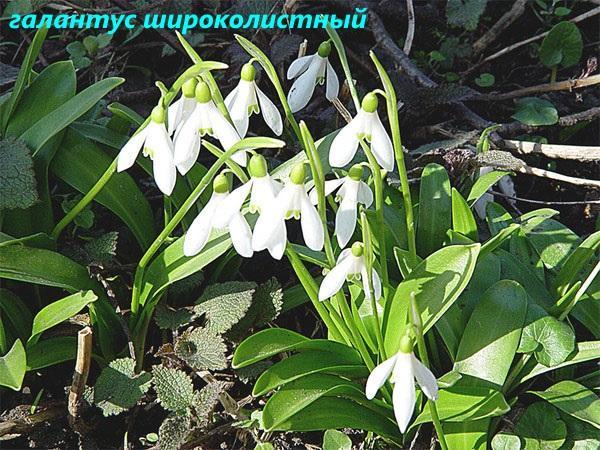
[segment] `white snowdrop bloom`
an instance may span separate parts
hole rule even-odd
[[[310,201],[304,181],[306,175],[304,164],[299,164],[291,172],[289,179],[270,206],[263,208],[254,228],[252,244],[255,251],[268,250],[273,258],[280,260],[287,244],[287,233],[285,220],[292,218],[300,219],[302,232],[305,243],[312,250],[319,251],[323,248],[324,240],[324,231],[322,222],[316,209]]]
[[[283,124],[281,116],[275,105],[260,89],[256,83],[255,78],[256,72],[251,62],[243,66],[239,83],[235,89],[225,98],[225,104],[228,110],[236,128],[241,138],[245,137],[248,131],[249,119],[251,115],[261,113],[266,123],[277,136],[281,135],[283,130]]]
[[[245,218],[239,211],[231,216],[226,224],[217,224],[215,219],[219,210],[223,204],[228,195],[228,181],[225,175],[221,174],[214,179],[213,186],[213,194],[208,202],[192,223],[185,236],[183,250],[185,256],[192,256],[197,254],[203,249],[207,242],[213,229],[228,229],[234,247],[237,253],[244,257],[250,257],[253,255],[252,244],[252,233],[250,227]]]
[[[161,106],[156,106],[151,113],[151,119],[147,126],[130,138],[118,155],[117,164],[117,171],[121,172],[131,167],[134,163],[142,147],[144,156],[149,156],[153,162],[153,175],[158,188],[166,195],[170,195],[175,185],[177,172],[173,158],[173,144],[169,136],[165,123],[165,109]]]
[[[339,179],[325,181],[325,196],[330,195],[337,190],[336,200],[340,205],[336,213],[335,226],[335,233],[339,245],[342,249],[348,244],[355,230],[357,221],[357,206],[359,202],[368,208],[373,203],[373,193],[367,184],[361,180],[363,172],[362,165],[355,165],[349,171],[347,176]],[[318,204],[317,191],[315,187],[310,193],[310,197],[313,204]]]
[[[331,101],[337,97],[339,92],[339,81],[335,72],[328,59],[331,52],[331,44],[327,41],[320,44],[316,54],[301,57],[292,62],[287,72],[287,78],[290,80],[296,78],[288,94],[288,102],[292,112],[297,112],[304,108],[308,103],[312,97],[317,84],[323,85],[326,80],[326,98]]]
[[[331,166],[336,167],[342,167],[347,165],[355,155],[359,145],[360,139],[365,138],[371,145],[371,150],[379,165],[384,169],[388,171],[392,171],[394,167],[394,152],[392,142],[380,119],[377,111],[378,101],[376,94],[370,93],[363,98],[360,110],[354,118],[345,126],[341,129],[334,139],[330,147],[329,160]]]
[[[476,201],[473,207],[478,217],[482,220],[486,218],[486,208],[487,204],[494,201],[494,197],[492,193],[486,192]],[[497,182],[500,192],[510,197],[516,197],[516,192],[514,184],[509,175],[506,175]],[[487,166],[479,168],[479,177],[491,172],[495,169],[494,168]]]
[[[187,120],[193,111],[196,105],[195,94],[195,90],[198,82],[196,78],[191,78],[184,83],[182,87],[182,94],[180,98],[169,106],[168,111],[168,131],[171,136],[175,133],[179,126]]]
[[[174,157],[177,168],[181,174],[187,173],[197,160],[201,144],[201,138],[207,134],[218,139],[222,147],[226,151],[239,141],[240,137],[232,124],[226,119],[213,102],[209,87],[205,82],[199,81],[195,91],[195,99],[196,103],[194,109],[187,119],[180,126],[176,134],[174,141],[175,152]],[[244,167],[246,163],[246,152],[241,151],[231,156],[233,160]]]
[[[259,213],[269,208],[272,208],[275,203],[275,198],[282,188],[281,184],[270,177],[267,170],[267,165],[266,161],[262,155],[255,154],[250,160],[248,164],[248,169],[251,176],[250,180],[234,190],[230,193],[220,206],[215,222],[217,227],[221,227],[227,224],[235,214],[239,213],[246,199],[250,196],[249,209],[250,213]]]
[[[374,368],[367,380],[366,387],[366,395],[367,399],[373,399],[378,391],[385,383],[388,378],[393,385],[392,403],[397,423],[401,432],[405,432],[413,414],[416,398],[414,382],[415,378],[424,394],[433,401],[437,400],[438,394],[438,387],[436,379],[432,372],[414,356],[412,342],[409,336],[404,336],[401,341],[400,348],[397,354],[384,361]]]
[[[370,292],[368,288],[368,276],[364,256],[364,245],[360,242],[355,242],[350,249],[346,249],[342,251],[334,267],[327,273],[322,282],[319,291],[319,300],[323,301],[335,295],[343,286],[344,282],[349,279],[361,279],[366,299],[371,299]],[[382,291],[380,278],[377,272],[373,268],[372,273],[372,286],[374,295],[376,300],[380,300]]]

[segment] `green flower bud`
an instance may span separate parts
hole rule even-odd
[[[364,97],[361,104],[362,108],[365,112],[372,113],[376,111],[378,107],[378,99],[376,94],[371,92]]]
[[[213,191],[217,193],[221,194],[229,192],[229,183],[226,175],[222,173],[215,177],[215,178],[213,182]]]
[[[183,84],[182,88],[182,92],[185,98],[193,98],[195,95],[196,88],[198,84],[198,82],[196,78],[190,78]]]
[[[196,88],[195,92],[196,100],[200,103],[206,103],[212,100],[212,96],[210,90],[210,89],[207,84],[203,81],[199,81]]]
[[[267,163],[265,159],[262,155],[256,154],[250,158],[248,165],[248,170],[251,176],[255,178],[261,178],[266,176],[268,172],[268,168]]]
[[[255,80],[256,71],[252,63],[247,63],[243,65],[241,72],[241,79],[245,81],[250,82]]]
[[[413,346],[413,341],[409,335],[405,335],[401,338],[399,350],[404,353],[412,353],[414,345]]]
[[[151,119],[153,122],[160,123],[165,123],[166,114],[165,110],[162,106],[158,105],[157,106],[153,108],[151,115]]]
[[[290,174],[290,180],[295,184],[304,184],[304,182],[306,175],[305,165],[302,163],[295,165]]]
[[[352,254],[356,257],[360,257],[363,255],[364,249],[364,244],[361,242],[356,242],[352,245],[351,250]]]
[[[359,164],[356,164],[351,167],[348,173],[348,175],[352,180],[357,181],[361,180],[363,173],[363,166]]]
[[[318,49],[318,55],[323,58],[325,58],[329,56],[331,52],[331,45],[329,41],[325,41],[320,44],[320,45]]]

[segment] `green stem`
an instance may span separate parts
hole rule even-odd
[[[599,260],[576,293],[572,301],[565,305],[564,310],[560,314],[558,318],[561,321],[565,319],[588,289],[600,272],[600,260]]]
[[[75,218],[81,212],[89,205],[98,194],[110,180],[112,176],[116,171],[117,163],[116,157],[100,178],[88,192],[84,196],[56,225],[52,231],[51,236],[54,240],[57,240],[61,233]]]
[[[243,184],[249,181],[248,177],[242,168],[233,160],[229,159],[226,163],[228,167],[236,176]],[[201,144],[212,153],[217,158],[221,157],[224,153],[223,151],[214,145],[207,141],[203,139]]]
[[[349,66],[345,50],[342,42],[336,30],[329,25],[328,24],[326,30],[332,41],[333,42],[339,57],[344,73],[356,110],[356,111],[360,111],[361,104],[351,72]]]
[[[555,83],[557,79],[557,71],[558,67],[556,66],[555,66],[551,68],[550,83]]]

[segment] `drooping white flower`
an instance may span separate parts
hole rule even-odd
[[[299,164],[292,171],[288,180],[271,205],[262,210],[254,229],[252,244],[255,251],[268,250],[273,258],[280,260],[287,244],[287,233],[285,220],[292,218],[300,219],[302,232],[306,244],[311,250],[319,251],[323,248],[324,240],[324,231],[322,222],[316,209],[310,201],[304,181],[306,174],[304,164]]]
[[[196,103],[194,109],[187,119],[181,125],[176,134],[174,142],[175,150],[174,159],[180,174],[186,174],[197,160],[201,144],[201,138],[207,134],[216,138],[220,141],[222,147],[226,151],[241,139],[233,125],[226,119],[213,102],[209,87],[205,82],[199,81],[195,91]],[[246,163],[246,154],[243,150],[232,155],[233,160],[244,167]]]
[[[317,84],[323,85],[326,80],[326,98],[332,102],[338,95],[339,91],[339,81],[335,72],[328,59],[331,52],[331,44],[327,41],[321,44],[316,54],[301,57],[292,62],[287,72],[287,78],[290,80],[296,78],[288,94],[288,102],[292,112],[297,112],[304,108],[308,103],[312,97]]]
[[[487,204],[494,201],[494,195],[487,191],[475,203],[473,207],[478,217],[482,220],[486,218],[486,210]],[[509,175],[506,175],[498,181],[498,189],[504,194],[510,197],[516,197],[516,192],[514,184]],[[486,166],[479,169],[479,177],[491,172],[494,170],[492,167]]]
[[[339,245],[342,249],[348,244],[356,228],[357,216],[357,206],[359,202],[368,208],[373,203],[373,195],[371,190],[367,184],[361,180],[363,170],[361,165],[355,165],[349,171],[347,176],[339,179],[325,181],[325,196],[330,195],[337,189],[336,201],[340,204],[336,214],[335,225],[335,233]],[[310,197],[313,204],[317,204],[318,200],[316,187],[310,193]]]
[[[360,110],[354,118],[345,126],[341,129],[334,139],[330,147],[329,160],[331,166],[336,167],[344,167],[350,162],[356,153],[359,145],[360,139],[365,138],[371,145],[371,150],[379,165],[384,169],[388,171],[392,171],[394,167],[394,152],[391,140],[380,119],[377,111],[378,101],[376,94],[370,93],[363,98]]]
[[[166,195],[170,195],[175,187],[177,173],[173,157],[173,144],[169,136],[165,123],[165,109],[161,106],[157,106],[152,110],[151,119],[147,126],[130,138],[118,155],[117,164],[117,171],[121,172],[131,167],[134,163],[142,147],[144,156],[149,156],[153,162],[153,175],[158,188]]]
[[[322,282],[319,291],[319,300],[323,301],[333,296],[342,288],[344,283],[349,279],[361,279],[366,299],[371,299],[370,292],[368,285],[368,276],[364,256],[364,247],[362,243],[356,241],[350,249],[346,249],[342,251],[334,267],[327,273]],[[372,273],[372,288],[376,300],[380,300],[382,291],[381,282],[378,274],[373,268]]]
[[[182,94],[180,98],[169,106],[168,111],[168,131],[171,136],[175,133],[179,126],[185,122],[192,113],[196,105],[195,94],[195,90],[197,86],[197,79],[191,78],[184,83],[182,87]]]
[[[222,174],[214,178],[213,187],[213,193],[210,199],[205,206],[192,223],[185,236],[183,250],[184,255],[189,256],[195,255],[203,249],[207,242],[213,229],[226,229],[229,231],[232,243],[237,253],[244,257],[250,257],[253,255],[252,244],[252,233],[250,227],[245,218],[240,211],[231,215],[226,223],[217,224],[215,219],[223,203],[228,195],[228,179]]]
[[[368,399],[373,399],[378,391],[385,383],[388,378],[393,385],[392,403],[397,423],[401,433],[405,432],[413,414],[416,398],[414,380],[416,380],[424,394],[433,401],[437,400],[438,392],[438,387],[436,379],[432,372],[414,356],[412,341],[407,335],[401,339],[400,349],[397,354],[384,361],[374,368],[367,380],[365,393]]]
[[[225,98],[225,104],[228,110],[240,137],[244,138],[247,134],[250,115],[262,112],[262,116],[266,123],[277,136],[281,135],[283,128],[283,124],[281,116],[275,105],[260,89],[256,83],[255,78],[256,72],[251,62],[243,66],[239,83],[235,89]]]

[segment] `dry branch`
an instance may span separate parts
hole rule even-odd
[[[415,16],[414,9],[413,0],[406,0],[407,6],[407,10],[408,26],[407,33],[403,50],[406,55],[409,55],[411,50],[414,37],[415,29]]]
[[[80,432],[82,428],[79,423],[82,401],[82,396],[84,392],[90,368],[92,351],[92,330],[89,326],[78,332],[78,343],[77,356],[73,378],[68,397],[68,417],[69,423],[74,430]]]
[[[516,0],[511,9],[504,14],[486,33],[473,44],[473,50],[475,57],[482,53],[485,49],[497,39],[500,34],[523,14],[528,0]]]
[[[57,403],[39,408],[39,411],[24,418],[17,419],[0,422],[0,437],[9,437],[6,435],[17,435],[30,433],[35,427],[54,421],[65,416],[65,412],[64,403]]]
[[[570,160],[586,161],[590,162],[595,161],[600,161],[600,147],[586,146],[561,145],[557,144],[544,144],[515,140],[505,140],[503,147],[512,151],[523,154],[539,154],[549,158],[565,159]]]

